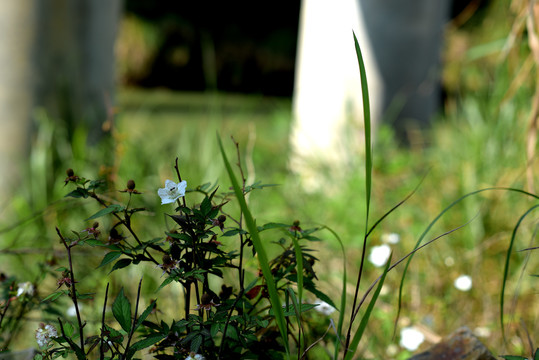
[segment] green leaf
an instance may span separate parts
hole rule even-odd
[[[222,236],[233,236],[238,234],[242,234],[244,235],[248,233],[244,230],[237,228],[236,229],[232,229],[225,232],[224,232]]]
[[[203,215],[206,216],[210,213],[212,209],[212,205],[211,201],[209,197],[205,197],[200,206],[200,209]]]
[[[87,190],[83,188],[78,188],[65,195],[65,197],[83,198],[87,198],[89,193],[88,190]]]
[[[203,336],[200,334],[196,335],[191,341],[190,348],[191,351],[196,353],[200,347],[202,343],[203,339]]]
[[[527,360],[527,358],[526,357],[518,356],[508,355],[504,355],[506,356],[500,356],[504,359],[509,360]]]
[[[154,300],[144,311],[137,320],[134,331],[135,330],[138,330],[137,329],[142,323],[142,322],[146,320],[146,319],[156,306],[156,301]]]
[[[266,230],[278,228],[290,228],[290,225],[285,224],[281,223],[269,222],[271,223],[264,224],[263,226],[259,226],[258,229],[259,232]]]
[[[118,258],[122,255],[122,253],[117,251],[114,251],[107,253],[104,257],[101,263],[98,267],[98,268],[106,265],[110,263]]]
[[[116,270],[126,267],[132,263],[132,259],[128,258],[125,258],[118,260],[114,265],[109,273],[109,274]]]
[[[115,318],[121,326],[124,331],[128,332],[130,331],[132,319],[131,318],[131,305],[129,301],[124,294],[123,288],[122,287],[116,299],[113,304],[112,308],[113,314]]]
[[[93,299],[93,298],[95,294],[96,293],[89,293],[79,294],[77,291],[77,298],[80,299]]]
[[[177,276],[171,275],[172,276],[167,277],[161,284],[155,292],[157,293],[158,292],[164,287],[177,279]]]
[[[168,336],[165,334],[152,334],[144,339],[137,342],[132,345],[131,348],[135,350],[140,350],[151,346],[162,340]]]
[[[68,321],[67,320],[64,324],[63,322],[63,328],[65,333],[67,337],[71,338],[73,335],[75,331],[75,329],[73,325]]]
[[[69,294],[68,290],[60,290],[62,291],[57,291],[49,295],[41,301],[44,302],[48,301],[52,302],[64,295],[68,295]]]
[[[185,241],[192,243],[192,238],[188,235],[184,233],[168,233],[167,231],[166,235],[171,237],[175,239],[177,239]]]
[[[211,326],[210,331],[210,335],[213,339],[216,336],[220,329],[220,327],[218,323],[213,323]]]
[[[113,204],[99,211],[85,220],[86,221],[98,218],[108,214],[122,211],[126,208],[124,206],[117,204]]]
[[[330,298],[324,293],[319,290],[313,286],[307,286],[306,284],[305,289],[310,292],[321,300],[325,302],[333,307],[337,309],[331,298]]]
[[[91,180],[88,186],[88,190],[93,190],[98,188],[104,185],[105,183],[105,181],[103,180]]]

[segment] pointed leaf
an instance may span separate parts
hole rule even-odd
[[[122,253],[117,251],[114,251],[107,253],[104,257],[101,263],[98,267],[98,268],[106,265],[110,263],[118,258],[122,255]]]
[[[86,221],[98,218],[105,215],[122,211],[126,208],[125,207],[117,204],[113,204],[99,211],[85,220]]]
[[[131,304],[127,298],[124,294],[123,288],[122,287],[116,299],[113,304],[112,308],[113,314],[115,318],[121,326],[124,331],[129,332],[131,327]]]
[[[147,337],[146,338],[135,343],[131,346],[132,349],[139,350],[146,348],[155,344],[163,339],[167,337],[167,335],[165,334],[154,334]]]

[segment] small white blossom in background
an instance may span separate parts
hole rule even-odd
[[[34,295],[35,290],[34,285],[30,282],[26,282],[24,283],[20,283],[19,282],[16,296],[19,297],[24,296],[22,295],[27,295],[30,297]]]
[[[383,234],[381,238],[382,242],[386,243],[387,244],[395,244],[399,243],[400,239],[400,238],[399,234],[395,233],[385,233],[387,234]]]
[[[36,331],[36,340],[39,346],[43,347],[49,344],[52,338],[58,337],[57,331],[54,326],[53,326],[49,324],[44,325],[46,324],[41,323]]]
[[[336,309],[334,307],[327,303],[319,299],[317,299],[312,303],[319,305],[314,308],[314,309],[324,315],[328,316],[332,314]]]
[[[71,317],[75,317],[76,315],[76,309],[74,305],[71,305],[66,311],[66,315]],[[79,306],[79,310],[83,309],[82,308],[82,306],[80,303]]]
[[[472,287],[472,279],[470,276],[466,275],[460,275],[454,282],[454,286],[459,290],[464,292],[469,291]]]
[[[486,338],[490,337],[491,333],[490,329],[486,327],[477,327],[473,330],[473,334],[477,336],[477,337],[481,337]]]
[[[165,188],[158,188],[158,194],[161,198],[162,201],[161,204],[167,204],[172,203],[179,198],[184,196],[186,190],[187,182],[184,180],[178,184],[170,180],[165,180]]]
[[[445,265],[448,267],[452,267],[455,263],[454,258],[450,256],[447,256],[444,260]]]
[[[371,248],[371,252],[369,256],[369,261],[377,267],[380,267],[384,266],[389,258],[391,251],[390,247],[386,244],[385,244],[378,246],[374,246]]]
[[[189,353],[191,354],[184,360],[205,360],[205,357],[199,354],[195,354],[194,352]]]
[[[406,327],[401,330],[400,335],[401,337],[399,345],[410,351],[415,351],[422,344],[425,339],[425,335],[414,327]]]

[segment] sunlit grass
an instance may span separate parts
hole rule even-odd
[[[146,233],[161,237],[167,208],[160,206],[156,191],[167,178],[173,178],[173,161],[178,156],[183,175],[190,188],[207,182],[220,184],[222,191],[230,191],[230,185],[215,137],[219,133],[225,146],[231,145],[230,135],[239,143],[248,181],[280,185],[253,192],[248,199],[252,214],[260,224],[271,221],[290,223],[298,218],[305,225],[324,224],[335,230],[346,248],[348,274],[356,274],[361,256],[365,220],[363,159],[358,155],[357,171],[346,175],[345,181],[337,188],[328,182],[316,193],[305,193],[287,166],[289,154],[290,100],[241,95],[178,93],[162,90],[142,91],[119,89],[116,121],[109,142],[96,149],[86,147],[82,129],[70,143],[45,115],[39,116],[40,130],[29,165],[28,186],[15,195],[13,211],[1,226],[5,229],[17,220],[28,220],[11,230],[2,232],[2,247],[21,252],[2,256],[3,270],[30,281],[39,276],[36,262],[50,258],[52,251],[62,261],[61,247],[54,235],[54,226],[78,231],[89,225],[80,221],[96,211],[99,207],[73,207],[73,201],[62,199],[66,192],[62,182],[66,167],[72,167],[84,176],[95,177],[100,171],[113,181],[109,197],[116,198],[128,179],[133,179],[144,194],[136,201],[157,211],[146,216],[152,219]],[[423,135],[429,146],[405,149],[397,147],[390,128],[379,127],[374,143],[373,182],[370,219],[377,219],[400,201],[421,182],[418,191],[373,232],[369,245],[380,245],[383,234],[394,233],[400,234],[400,243],[391,246],[396,260],[412,250],[422,232],[440,211],[465,194],[485,187],[500,186],[526,189],[525,168],[525,137],[533,87],[528,80],[514,86],[515,72],[527,54],[523,46],[506,61],[497,61],[484,49],[475,47],[449,78],[459,82],[450,95],[444,114]],[[480,339],[494,352],[517,352],[524,347],[520,318],[533,336],[539,331],[536,285],[538,280],[529,276],[539,273],[537,257],[534,253],[512,252],[506,288],[507,347],[503,344],[499,322],[499,299],[503,278],[503,268],[513,229],[520,216],[535,203],[515,194],[495,191],[483,193],[465,200],[450,211],[432,228],[427,240],[476,218],[465,227],[416,254],[410,266],[404,289],[400,325],[417,324],[442,337],[463,325],[488,329],[491,335]],[[388,275],[366,332],[368,340],[359,345],[370,358],[388,358],[387,348],[399,340],[391,338],[397,307],[397,295],[402,268],[398,267]],[[329,234],[318,247],[320,286],[329,294],[340,294],[343,263],[339,243]],[[94,270],[103,254],[98,252],[83,255],[85,279],[98,292],[103,291],[108,278]],[[536,244],[537,215],[523,221],[515,240],[514,251]],[[470,292],[461,292],[453,286],[454,279],[463,274],[472,276],[473,286]],[[152,294],[161,281],[155,276],[145,276],[143,292]],[[381,270],[366,263],[364,288],[380,274]],[[350,275],[346,293],[352,298],[355,278]],[[162,303],[164,308],[174,307],[174,293]],[[99,298],[82,311],[99,309]],[[122,277],[111,276],[113,285],[122,284]],[[51,278],[44,286],[54,290],[55,283]],[[128,276],[139,280],[138,268]],[[491,36],[504,37],[508,31],[499,31]],[[148,266],[144,271],[148,275],[156,271]],[[32,338],[20,344],[31,346]],[[255,273],[256,263],[247,265]],[[37,248],[41,253],[23,252]]]

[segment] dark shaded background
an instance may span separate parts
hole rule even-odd
[[[292,96],[293,91],[294,73],[300,6],[301,1],[253,2],[188,2],[169,0],[154,2],[142,0],[125,0],[125,16],[133,16],[156,27],[160,35],[150,60],[144,64],[146,68],[135,73],[123,73],[120,80],[124,85],[150,88],[155,87],[164,87],[172,90],[195,91],[216,90],[226,92],[251,93],[275,96]],[[470,3],[479,5],[478,9],[464,26],[473,28],[474,24],[480,23],[488,0],[454,0],[452,7],[452,18],[461,13]]]

